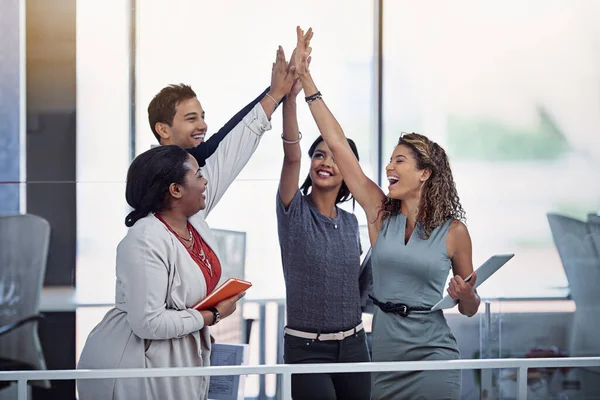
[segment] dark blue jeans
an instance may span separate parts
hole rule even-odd
[[[285,334],[284,341],[284,362],[290,364],[323,363],[369,362],[370,360],[364,329],[343,340],[320,341],[300,338]],[[292,399],[297,400],[370,400],[371,373],[338,373],[336,374],[292,374]]]

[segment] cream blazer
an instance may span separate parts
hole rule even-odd
[[[115,305],[89,335],[81,355],[77,369],[180,367],[208,366],[210,361],[210,335],[200,313],[190,307],[207,295],[206,282],[201,271],[182,244],[152,213],[136,222],[118,246],[116,265],[116,296]],[[206,208],[190,218],[190,222],[220,259],[217,243],[205,219],[246,164],[256,149],[264,132],[272,128],[260,104],[257,104],[227,136],[220,144],[216,152],[208,159],[202,171],[209,182],[206,191]],[[142,378],[77,380],[77,386],[81,400],[136,399],[207,399],[209,378],[203,377],[178,377],[174,378]]]

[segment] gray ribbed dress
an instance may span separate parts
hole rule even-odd
[[[419,223],[408,242],[404,243],[406,220],[404,215],[399,214],[384,223],[372,252],[373,294],[375,298],[382,302],[402,303],[414,307],[431,307],[442,298],[451,264],[447,251],[446,239],[451,220],[435,229],[427,240],[422,239]],[[373,326],[373,361],[407,361],[460,359],[456,341],[441,311],[429,312],[414,312],[405,317],[395,314],[388,314],[375,307]],[[372,373],[372,395],[374,400],[459,399],[461,376],[458,370],[441,371],[389,372]]]

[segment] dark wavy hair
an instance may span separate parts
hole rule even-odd
[[[465,213],[463,209],[456,189],[447,155],[443,148],[423,135],[415,133],[402,134],[397,145],[405,145],[410,149],[416,161],[416,167],[420,170],[431,169],[431,176],[424,182],[417,214],[417,222],[422,225],[424,239],[428,238],[434,229],[450,219],[465,221]],[[387,197],[382,206],[382,221],[387,221],[391,216],[399,214],[401,201]]]
[[[190,86],[182,83],[177,85],[173,84],[167,86],[154,96],[148,107],[148,118],[151,129],[159,144],[162,139],[156,130],[156,124],[159,122],[172,126],[174,117],[176,113],[176,106],[182,101],[198,97]]]
[[[336,198],[336,204],[344,202],[353,199],[352,195],[345,182],[342,180],[342,184]],[[304,195],[307,195],[312,186],[312,180],[309,172],[307,177],[303,184],[301,185],[300,189]],[[323,140],[322,136],[319,136],[313,143],[310,148],[308,152],[309,157],[312,158],[317,147]],[[347,139],[350,147],[358,161],[359,157],[358,151],[356,145],[352,139]]]
[[[188,153],[177,145],[166,145],[153,148],[137,156],[133,161],[128,169],[126,187],[126,201],[133,209],[125,219],[125,225],[130,228],[140,219],[152,212],[155,213],[163,211],[169,207],[169,188],[172,183],[184,185],[185,181],[185,176],[189,168],[186,164],[189,159]]]

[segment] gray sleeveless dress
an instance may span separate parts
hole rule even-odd
[[[402,303],[414,307],[431,307],[442,298],[451,264],[447,251],[446,238],[450,224],[450,220],[435,229],[427,240],[422,239],[419,223],[406,245],[404,241],[406,222],[406,216],[399,214],[384,223],[372,252],[373,294],[376,299],[382,302]],[[373,325],[372,355],[374,362],[398,361],[451,360],[460,357],[455,339],[442,312],[411,312],[407,317],[385,313],[375,306]],[[458,399],[460,395],[461,374],[459,370],[440,371],[382,372],[372,373],[372,396],[373,400]]]

